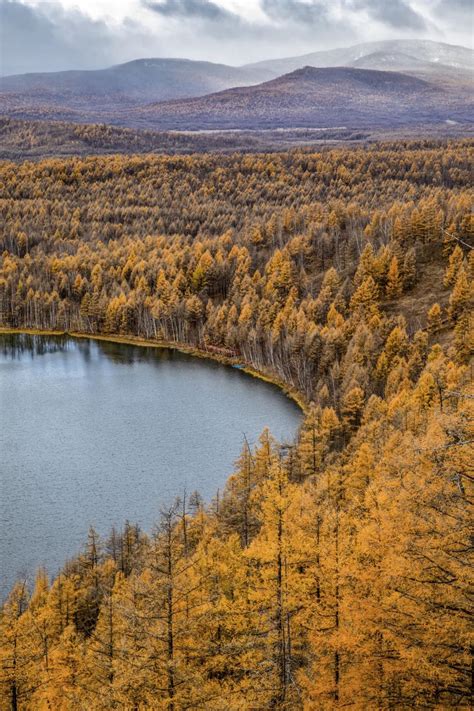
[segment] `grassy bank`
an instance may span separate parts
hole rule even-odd
[[[187,344],[168,341],[158,341],[129,335],[125,336],[114,334],[103,335],[80,332],[55,330],[23,329],[0,327],[0,334],[22,334],[48,336],[65,336],[80,339],[86,339],[152,348],[165,348],[175,350],[198,358],[210,360],[229,366],[239,366],[240,370],[255,378],[276,386],[288,397],[295,402],[305,415],[309,409],[309,404],[303,394],[283,381],[274,374],[266,370],[258,370],[249,364],[236,357],[231,357],[209,351]]]

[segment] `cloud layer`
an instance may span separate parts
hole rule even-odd
[[[371,18],[382,23],[389,27],[399,30],[411,30],[422,31],[426,29],[426,24],[422,15],[412,8],[406,0],[391,0],[384,2],[381,0],[362,0],[359,4],[360,9],[364,10],[369,14]]]
[[[159,40],[142,26],[129,20],[115,26],[104,20],[95,20],[79,10],[66,10],[58,3],[45,3],[37,7],[15,0],[0,0],[0,71],[2,75],[34,71],[49,71],[78,68],[84,69],[101,67],[116,62],[141,56],[145,47],[153,48],[159,54]]]
[[[151,2],[145,1],[143,4],[151,10],[165,17],[177,17],[190,19],[195,18],[205,19],[214,22],[220,22],[236,15],[216,3],[209,0],[165,0],[162,2]]]
[[[463,44],[469,44],[473,18],[471,0],[249,0],[244,3],[240,0],[122,0],[121,7],[127,10],[126,18],[108,17],[94,19],[87,13],[98,6],[93,0],[79,0],[80,9],[68,4],[72,0],[44,0],[39,4],[31,4],[34,0],[0,0],[0,74],[80,68],[97,68],[143,56],[173,56],[240,64],[270,57],[293,55],[370,40],[406,37],[418,37]]]

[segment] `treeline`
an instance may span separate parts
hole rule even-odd
[[[129,525],[102,542],[92,530],[85,551],[50,584],[41,572],[31,596],[23,582],[16,585],[2,611],[2,708],[125,709],[356,709],[469,708],[472,692],[469,588],[473,553],[469,538],[472,497],[472,396],[471,378],[473,257],[469,186],[471,145],[466,142],[447,146],[411,144],[309,154],[167,158],[103,158],[1,166],[3,230],[0,275],[1,322],[4,326],[131,334],[235,352],[254,367],[272,372],[304,394],[310,405],[296,445],[283,449],[265,431],[255,452],[245,447],[224,492],[207,508],[196,495],[164,511],[152,536]]]
[[[154,131],[123,128],[106,124],[77,124],[51,120],[32,121],[8,118],[0,118],[0,136],[2,145],[0,149],[0,158],[15,159],[35,158],[50,155],[68,155],[118,153],[145,153],[154,152],[165,153],[202,152],[208,150],[231,150],[247,148],[257,150],[262,140],[258,135],[252,137],[231,133],[222,133],[217,135]]]
[[[0,159],[16,160],[35,159],[50,156],[71,156],[116,153],[153,153],[175,154],[212,151],[231,152],[236,151],[249,152],[281,150],[294,146],[317,144],[326,141],[359,141],[369,137],[369,133],[347,129],[290,129],[283,131],[254,131],[194,132],[160,131],[133,129],[104,124],[77,124],[53,120],[28,120],[0,117]]]

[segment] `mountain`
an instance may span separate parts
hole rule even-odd
[[[356,59],[346,66],[369,69],[408,72],[423,72],[436,67],[442,71],[449,70],[460,71],[448,65],[441,65],[421,59],[403,52],[392,52],[379,50],[364,55]]]
[[[316,52],[299,56],[265,61],[245,65],[245,68],[252,70],[258,69],[272,72],[275,76],[290,72],[308,65],[316,67],[351,66],[361,66],[372,69],[399,71],[403,66],[403,70],[418,70],[422,64],[424,71],[427,65],[434,65],[433,70],[436,66],[460,70],[463,74],[472,71],[474,67],[474,51],[465,47],[425,40],[390,40],[358,44],[348,47]]]
[[[456,90],[460,92],[471,92],[473,87],[472,82],[473,75],[472,71],[463,67],[457,67],[423,60],[401,52],[388,52],[378,51],[363,56],[352,62],[351,66],[355,68],[361,68],[379,70],[398,71],[430,82],[441,88]]]
[[[273,77],[273,73],[263,68],[241,68],[220,64],[182,59],[140,59],[100,70],[37,73],[0,77],[0,100],[4,108],[14,107],[18,110],[35,110],[50,113],[55,111],[65,115],[72,115],[76,112],[83,112],[87,115],[152,102],[198,96],[240,85],[252,85]]]
[[[129,112],[126,119],[134,124],[166,130],[217,129],[245,129],[299,127],[341,127],[358,128],[380,126],[399,126],[447,121],[469,121],[472,114],[466,98],[443,90],[427,81],[400,73],[343,67],[317,68],[308,66],[257,86],[232,89],[198,98],[158,103]]]
[[[140,128],[179,130],[243,128],[334,127],[364,128],[378,126],[401,126],[448,121],[470,122],[471,116],[468,110],[472,103],[472,51],[466,48],[409,39],[361,44],[351,47],[238,67],[180,59],[141,59],[101,70],[27,74],[0,78],[0,115],[15,119],[30,120],[43,119],[79,123],[103,123]]]

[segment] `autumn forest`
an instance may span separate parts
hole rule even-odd
[[[117,155],[0,163],[0,326],[5,330],[60,331],[180,345],[198,354],[245,366],[282,386],[304,409],[304,420],[294,443],[280,443],[265,429],[254,449],[246,442],[225,487],[209,504],[194,492],[163,509],[153,531],[144,531],[132,522],[101,537],[92,528],[84,546],[53,581],[40,569],[33,587],[19,579],[4,603],[0,617],[0,710],[105,710],[327,711],[348,708],[358,711],[471,708],[473,691],[472,568],[473,427],[472,348],[473,221],[471,212],[473,141],[421,140],[263,154]]]

